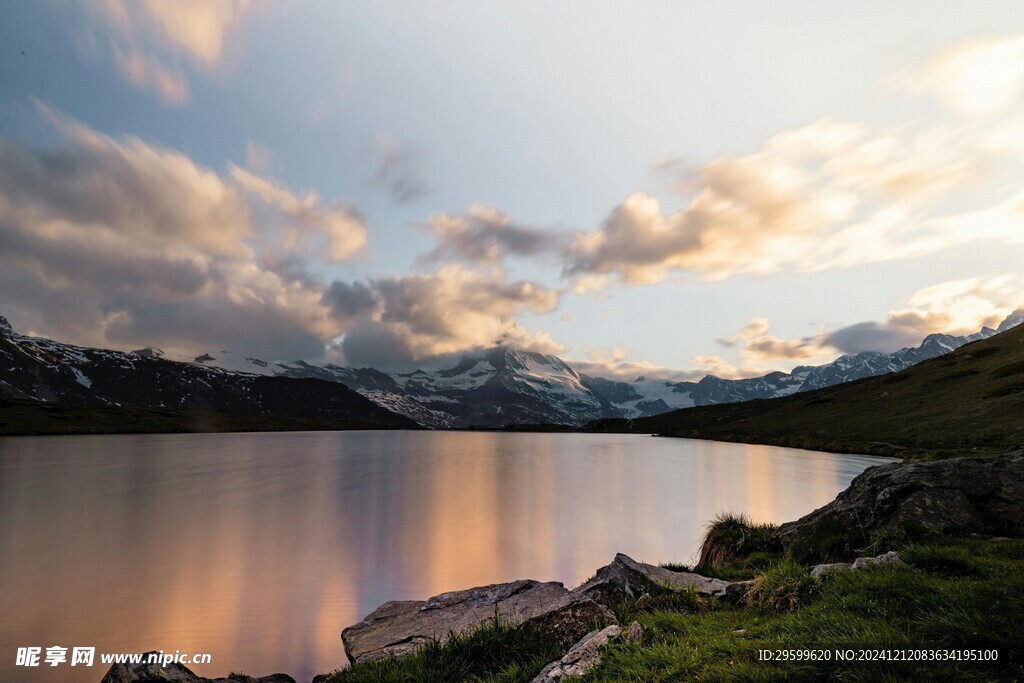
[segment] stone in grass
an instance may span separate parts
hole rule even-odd
[[[819,581],[830,575],[851,571],[852,567],[852,563],[844,563],[840,563],[820,564],[815,566],[811,571],[812,578]]]
[[[852,565],[852,571],[858,571],[871,566],[882,565],[895,565],[899,566],[907,564],[902,559],[896,551],[890,551],[881,555],[874,557],[869,557],[857,558]]]
[[[630,625],[624,637],[624,641],[628,643],[638,643],[642,642],[644,635],[643,627],[637,621],[633,621]]]
[[[878,556],[857,558],[853,563],[837,563],[816,565],[811,571],[811,576],[819,582],[827,576],[839,573],[853,571],[860,571],[872,566],[881,566],[888,565],[901,566],[906,565],[897,552],[891,551]]]
[[[619,639],[621,635],[621,628],[615,624],[598,631],[593,631],[589,633],[572,647],[562,658],[549,664],[535,677],[531,683],[555,683],[561,681],[565,678],[584,676],[601,662],[601,648],[610,642]],[[639,627],[638,623],[634,622],[633,626]]]
[[[537,627],[561,647],[567,647],[579,640],[596,623],[614,623],[615,617],[608,609],[584,595],[571,592],[560,583],[521,580],[513,582],[491,585],[446,593],[423,601],[394,601],[385,603],[358,623],[343,630],[342,638],[348,658],[354,664],[392,657],[408,656],[431,640],[445,642],[454,634],[462,634],[478,629],[496,618],[510,625],[530,624]]]

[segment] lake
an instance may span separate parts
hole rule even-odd
[[[787,522],[827,503],[863,469],[886,459],[727,443],[630,435],[439,432],[308,432],[300,433],[142,435],[0,438],[0,681],[99,681],[107,666],[69,667],[14,668],[18,646],[95,646],[97,653],[160,650],[212,654],[211,665],[189,667],[204,675],[289,673],[302,683],[345,663],[339,632],[387,600],[425,598],[445,591],[524,578],[579,584],[620,551],[649,563],[693,561],[705,523],[720,511],[745,512],[756,521]]]

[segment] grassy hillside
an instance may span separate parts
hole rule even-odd
[[[1024,441],[1024,324],[983,341],[971,343],[947,355],[924,362],[900,372],[782,398],[677,410],[650,418],[600,421],[589,426],[593,431],[629,431],[674,436],[781,445],[844,452],[856,452],[913,457],[945,457],[958,455],[998,453]]]

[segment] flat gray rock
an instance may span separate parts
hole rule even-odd
[[[594,578],[577,588],[575,592],[590,597],[601,604],[608,605],[618,600],[638,598],[653,585],[673,590],[685,590],[692,589],[700,593],[722,598],[741,599],[749,589],[750,582],[740,582],[734,583],[707,577],[694,573],[673,571],[665,568],[638,562],[624,554],[618,553],[610,564],[599,569]]]
[[[614,614],[585,595],[570,592],[559,582],[543,583],[531,580],[520,580],[511,583],[497,584],[446,593],[423,601],[392,601],[380,606],[360,622],[343,630],[342,638],[348,658],[354,664],[390,657],[399,657],[411,654],[424,644],[432,640],[444,642],[452,635],[465,633],[476,629],[497,617],[510,625],[530,623],[541,628],[562,647],[569,647],[590,630],[594,624],[615,622]]]
[[[875,557],[866,557],[858,558],[852,563],[852,571],[859,571],[872,566],[885,565],[891,565],[902,566],[906,564],[896,551],[891,551]]]
[[[618,625],[612,625],[598,631],[591,631],[578,642],[560,659],[547,665],[530,683],[556,683],[561,681],[565,678],[583,676],[598,665],[601,660],[601,648],[610,642],[620,638],[622,631]]]

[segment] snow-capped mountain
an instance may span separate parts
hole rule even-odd
[[[946,354],[970,342],[988,338],[1024,322],[1024,308],[1008,316],[996,330],[986,327],[974,334],[961,336],[934,333],[925,338],[920,346],[902,349],[892,353],[864,352],[854,355],[844,355],[827,364],[819,366],[798,366],[791,373],[773,372],[760,377],[732,380],[708,376],[697,382],[652,381],[642,377],[631,383],[614,383],[620,385],[625,384],[635,390],[632,394],[617,385],[613,405],[627,418],[645,417],[671,409],[774,398],[848,382],[867,377],[896,372],[926,360]],[[662,401],[668,408],[658,405],[657,400]]]
[[[150,348],[127,352],[82,347],[15,333],[5,318],[0,317],[0,397],[72,406],[110,407],[127,406],[184,410],[211,409],[238,415],[275,417],[306,423],[409,428],[418,426],[413,420],[392,412],[341,384],[310,379],[292,379],[269,372],[262,376],[166,359],[162,350]]]
[[[929,335],[921,345],[887,354],[873,352],[845,355],[826,365],[797,367],[790,373],[774,372],[755,378],[731,380],[708,376],[696,382],[639,377],[630,382],[582,374],[556,356],[500,347],[466,357],[450,369],[401,373],[301,361],[274,363],[228,351],[212,351],[191,359],[169,359],[160,349],[144,349],[129,353],[83,348],[15,334],[1,317],[0,326],[0,395],[49,401],[167,405],[235,403],[222,396],[221,384],[247,397],[257,383],[285,379],[323,380],[349,388],[381,407],[431,428],[500,427],[509,425],[550,423],[581,425],[595,419],[613,417],[640,418],[686,407],[773,398],[897,371],[1024,323],[1024,309],[1014,312],[995,330],[987,327],[969,336]]]
[[[650,416],[680,408],[778,397],[900,370],[951,351],[969,342],[986,338],[1024,322],[1024,308],[1009,316],[996,331],[987,327],[974,334],[962,336],[932,334],[921,345],[887,354],[874,352],[845,355],[826,365],[797,367],[791,373],[775,372],[756,378],[730,380],[709,376],[695,382],[639,377],[629,382],[578,373],[570,364],[554,356],[498,347],[484,354],[466,358],[448,370],[391,374],[368,368],[356,369],[299,362],[272,366],[270,371],[291,376],[319,377],[339,381],[386,407],[434,428],[497,427],[515,424],[559,423],[579,426],[595,419],[611,417],[636,418]]]

